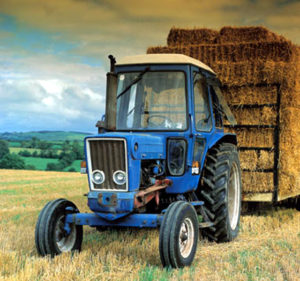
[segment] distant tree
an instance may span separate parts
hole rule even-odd
[[[27,147],[27,142],[25,141],[21,141],[20,146],[20,147],[25,148]]]
[[[2,159],[0,162],[0,168],[9,169],[24,169],[25,167],[25,163],[23,159],[18,155],[13,153],[14,154],[6,154]]]
[[[25,168],[27,170],[36,170],[36,167],[33,165],[26,165]]]
[[[39,157],[38,152],[36,150],[32,153],[32,157]]]
[[[45,150],[50,148],[51,147],[51,143],[49,143],[46,141],[44,141],[40,140],[37,144],[37,148],[40,148],[41,150]]]
[[[70,152],[71,148],[70,142],[69,140],[65,140],[62,145],[61,147],[62,151],[62,152],[66,153]]]
[[[51,171],[62,171],[64,167],[60,164],[62,163],[48,163],[46,169],[46,170]]]
[[[77,160],[81,160],[85,157],[84,156],[83,146],[79,144],[80,143],[76,140],[74,141],[73,142],[71,148],[72,152],[77,156],[75,156]]]
[[[68,169],[68,172],[76,172],[75,168],[72,167]]]
[[[59,162],[64,168],[69,166],[74,162],[72,161],[76,160],[76,155],[72,152],[68,153],[66,153],[61,156],[63,157],[60,157]]]
[[[9,154],[9,149],[8,142],[4,140],[0,140],[0,160],[7,154]]]
[[[33,148],[37,148],[40,141],[37,137],[32,137],[31,141],[30,142],[30,147]]]
[[[32,156],[30,152],[27,150],[22,150],[18,153],[20,156],[27,157],[31,157]]]

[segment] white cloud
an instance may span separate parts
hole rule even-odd
[[[24,58],[17,60],[7,68],[5,73],[0,73],[0,131],[13,130],[39,130],[43,129],[54,130],[68,130],[95,131],[94,125],[104,112],[105,100],[105,71],[100,67],[92,67],[87,65],[63,62],[58,61],[55,57],[51,57],[38,58]],[[13,72],[13,68],[19,71],[7,79],[7,73]]]

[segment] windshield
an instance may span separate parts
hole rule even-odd
[[[146,72],[141,76],[141,72],[122,73],[118,74],[117,105],[117,130],[183,130],[187,128],[186,107],[185,77],[184,72]],[[133,83],[136,78],[137,83]]]

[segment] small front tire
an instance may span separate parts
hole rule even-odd
[[[38,254],[42,256],[50,255],[52,258],[56,255],[63,253],[61,252],[80,251],[81,249],[82,240],[83,234],[83,227],[80,225],[70,224],[71,231],[68,235],[64,229],[66,215],[70,213],[75,213],[79,212],[75,204],[67,200],[63,199],[58,199],[53,201],[48,202],[42,210],[40,214],[36,225],[35,234],[35,242]]]
[[[160,229],[159,246],[161,261],[163,266],[166,267],[180,268],[191,265],[195,255],[197,247],[199,231],[199,227],[197,213],[192,205],[183,201],[178,201],[171,204],[168,208],[166,212]]]

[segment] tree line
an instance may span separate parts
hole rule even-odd
[[[40,140],[34,137],[29,141],[22,141],[21,146],[24,150],[20,150],[18,154],[10,153],[9,148],[9,143],[4,140],[0,140],[0,168],[13,169],[35,169],[35,166],[31,165],[26,165],[24,160],[21,156],[25,157],[29,157],[46,158],[58,159],[57,163],[48,163],[46,169],[47,170],[57,171],[61,171],[72,164],[76,160],[84,160],[84,155],[83,146],[77,141],[69,142],[71,141],[67,140],[60,144],[60,149],[54,149],[53,144],[46,141]],[[25,148],[39,149],[31,152]],[[75,168],[70,168],[69,171],[75,171]]]

